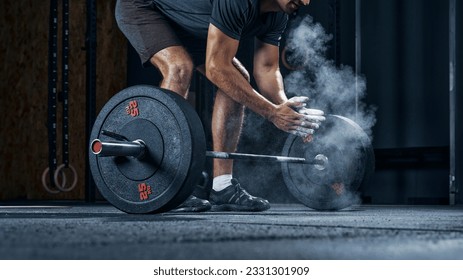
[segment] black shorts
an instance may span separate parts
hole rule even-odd
[[[139,55],[143,66],[151,66],[150,58],[155,54],[161,50],[171,46],[184,46],[188,51],[192,57],[193,61],[197,66],[203,64],[205,60],[206,42],[205,40],[193,36],[165,17],[155,6],[150,0],[118,0],[116,4],[115,14],[117,23],[120,29]]]

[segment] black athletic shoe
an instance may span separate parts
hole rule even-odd
[[[180,205],[176,208],[170,211],[173,212],[202,212],[207,211],[211,209],[211,203],[207,200],[199,198],[197,197],[205,197],[206,195],[202,193],[204,190],[205,186],[207,186],[209,177],[207,173],[204,170],[201,175],[202,175],[198,184],[196,185],[192,195],[191,195]]]
[[[264,211],[270,208],[270,204],[267,200],[257,197],[252,196],[245,190],[241,187],[239,183],[236,179],[232,179],[232,184],[223,190],[216,192],[218,191],[211,190],[210,197],[210,201],[212,205],[212,211]]]
[[[175,209],[171,210],[171,212],[202,212],[207,211],[211,209],[211,204],[209,201],[195,197],[195,196],[192,195],[188,197],[186,201],[185,201]]]

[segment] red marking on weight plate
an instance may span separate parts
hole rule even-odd
[[[126,112],[133,117],[135,117],[139,115],[139,113],[138,102],[135,100],[131,101],[130,101],[128,106],[126,108]]]
[[[339,196],[343,194],[345,188],[343,183],[334,183],[331,187],[336,193]]]
[[[142,183],[138,184],[138,189],[140,196],[140,200],[143,201],[149,199],[149,195],[152,193],[151,186],[150,186],[145,183]]]
[[[307,136],[303,138],[303,142],[305,143],[309,143],[312,142],[313,138],[313,136],[309,134],[308,136],[307,134]]]

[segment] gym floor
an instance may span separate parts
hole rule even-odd
[[[107,204],[86,205],[75,204],[55,206],[0,206],[0,259],[200,259],[355,259],[419,259],[463,259],[463,207],[439,206],[359,206],[336,212],[317,212],[298,204],[273,204],[271,210],[260,213],[216,212],[192,213],[167,213],[152,215],[128,215]]]

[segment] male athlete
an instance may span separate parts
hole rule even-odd
[[[218,89],[215,97],[212,120],[213,151],[235,152],[238,144],[243,123],[245,106],[270,121],[279,129],[304,137],[309,137],[324,119],[322,110],[306,110],[298,114],[298,109],[305,107],[308,98],[295,97],[288,100],[284,90],[283,81],[279,68],[279,42],[288,22],[288,14],[294,13],[301,7],[309,4],[311,0],[118,0],[116,7],[116,18],[118,26],[138,53],[144,66],[156,66],[163,78],[159,87],[172,90],[186,99],[194,68],[204,74]],[[197,211],[205,211],[212,207],[218,211],[264,211],[271,207],[267,200],[250,195],[233,176],[233,160],[214,159],[213,174],[213,187],[208,201],[191,196],[179,209]],[[258,90],[251,87],[249,73],[235,57],[240,41],[250,37],[256,37],[253,74]]]

